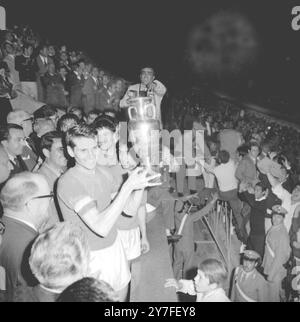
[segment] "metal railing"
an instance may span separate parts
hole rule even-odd
[[[233,214],[228,202],[222,201],[219,200],[211,211],[201,218],[201,221],[208,231],[212,240],[216,246],[229,272],[232,267],[232,246],[233,226],[232,222],[233,218]]]

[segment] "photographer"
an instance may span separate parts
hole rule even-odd
[[[129,86],[128,90],[120,102],[120,107],[125,108],[129,106],[130,99],[135,97],[142,96],[151,96],[153,97],[156,108],[157,119],[159,119],[162,127],[161,110],[161,103],[164,96],[167,90],[165,86],[159,81],[155,79],[155,73],[153,68],[149,67],[146,67],[141,70],[140,75],[140,79],[141,83]]]

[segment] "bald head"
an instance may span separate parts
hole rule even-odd
[[[16,124],[22,127],[24,131],[25,136],[27,137],[33,132],[32,123],[32,119],[33,121],[32,115],[24,111],[12,111],[14,112],[10,112],[7,117],[7,123]]]
[[[37,119],[35,122],[34,129],[38,137],[41,137],[45,134],[49,132],[55,131],[55,125],[51,119]]]
[[[4,210],[7,209],[16,212],[22,211],[29,200],[38,196],[50,194],[50,189],[44,177],[38,174],[28,172],[24,172],[14,176],[10,179],[7,182],[3,188],[0,195],[0,200],[3,206]]]

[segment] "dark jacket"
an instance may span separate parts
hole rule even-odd
[[[13,299],[16,288],[21,285],[35,286],[37,283],[30,270],[28,261],[32,244],[38,234],[35,230],[24,223],[4,215],[2,221],[5,225],[6,229],[2,241],[0,248],[0,265],[5,269],[6,277],[6,297],[8,301],[12,301]]]
[[[36,61],[32,58],[27,58],[23,55],[15,57],[15,68],[19,73],[19,77],[21,82],[36,82],[36,78],[37,66]]]

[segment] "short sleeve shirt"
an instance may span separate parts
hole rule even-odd
[[[116,239],[117,233],[116,227],[114,226],[106,237],[99,236],[88,227],[84,222],[82,218],[90,211],[96,208],[99,214],[107,208],[111,202],[112,186],[111,182],[103,172],[100,167],[95,169],[95,173],[89,174],[77,167],[75,167],[70,169],[59,179],[57,191],[59,203],[65,221],[72,222],[80,226],[84,231],[88,239],[92,251],[99,250],[106,248],[112,245]]]

